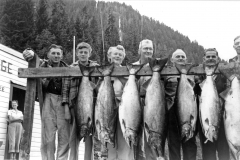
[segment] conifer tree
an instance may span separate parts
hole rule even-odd
[[[37,34],[41,34],[41,33],[44,29],[48,29],[49,25],[49,19],[47,10],[48,6],[47,0],[40,0],[39,3],[37,10],[36,27]]]
[[[3,35],[4,39],[4,44],[8,46],[21,52],[28,46],[31,46],[32,43],[35,38],[34,29],[34,13],[33,4],[31,0],[7,0],[3,7],[3,10],[1,22],[1,34]]]

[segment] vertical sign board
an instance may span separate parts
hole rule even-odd
[[[28,78],[27,81],[27,86],[25,99],[24,108],[24,117],[23,124],[24,132],[22,140],[20,144],[20,149],[19,158],[22,160],[28,160],[30,159],[30,155],[31,141],[32,135],[33,121],[34,111],[35,97],[36,93],[37,79],[32,78]],[[33,59],[29,61],[28,66],[28,68],[35,68],[39,66],[40,61],[37,55],[35,54]]]

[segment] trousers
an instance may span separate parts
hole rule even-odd
[[[202,128],[200,123],[198,124],[199,130],[200,143],[202,148],[202,152],[203,160],[229,160],[230,158],[229,147],[226,138],[225,134],[223,121],[221,121],[221,122],[218,135],[218,139],[217,141],[213,143],[214,142],[208,141],[207,143],[203,143],[206,141],[206,138],[204,134],[203,133]],[[217,151],[217,156],[216,154]]]
[[[55,154],[56,149],[55,145],[56,131],[58,135],[58,137],[57,142],[58,142],[56,158],[58,160],[66,160],[68,157],[69,144],[70,130],[68,122],[65,119],[65,112],[64,108],[61,104],[62,99],[61,95],[57,95],[50,93],[46,93],[46,95],[44,101],[42,112],[42,134],[41,151],[42,159],[45,160],[54,160],[55,158],[54,154]]]
[[[169,109],[169,113],[168,119],[169,117],[168,126],[168,138],[167,136],[168,141],[169,155],[169,160],[181,160],[181,147],[182,145],[183,155],[183,160],[196,160],[197,150],[197,148],[195,136],[187,141],[188,142],[181,142],[181,137],[179,132],[177,119],[174,108],[175,110],[176,105],[174,105]]]

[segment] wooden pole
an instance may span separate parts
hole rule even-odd
[[[24,131],[22,139],[20,145],[19,159],[22,160],[29,160],[30,158],[30,150],[31,146],[32,130],[33,122],[34,110],[35,98],[36,92],[37,80],[33,78],[28,78],[27,81],[27,86],[25,98],[24,107],[24,114],[23,125]],[[39,66],[40,61],[37,55],[35,54],[33,59],[29,61],[28,66],[30,68],[34,68]]]
[[[105,49],[104,36],[103,26],[102,17],[101,8],[100,10],[100,15],[101,29],[102,37],[103,51],[103,64],[105,64]]]
[[[75,61],[75,36],[73,36],[73,64]]]
[[[20,68],[18,69],[19,75],[17,75],[21,78],[40,78],[47,77],[45,78],[56,77],[81,77],[82,75],[79,68],[58,67],[53,67],[55,68],[27,68],[29,69]],[[114,67],[113,71],[111,74],[112,77],[125,76],[129,76],[129,71],[128,71],[126,66],[121,66],[123,67]],[[180,74],[176,68],[172,66],[165,66],[163,70],[161,72],[161,76],[167,76],[180,75]],[[205,75],[205,72],[202,65],[194,67],[193,67],[188,74],[191,75]],[[149,66],[145,66],[136,74],[139,76],[151,76],[152,74],[151,68]],[[234,67],[234,63],[232,63],[226,64],[222,63],[218,65],[219,69],[221,67],[222,69],[226,68],[230,68],[230,69]],[[96,68],[91,74],[91,77],[100,77],[102,76],[100,72],[98,72]],[[215,73],[219,74],[218,68]]]

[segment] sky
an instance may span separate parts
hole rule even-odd
[[[181,0],[175,1],[145,0],[103,0],[106,1],[116,1],[120,3],[124,3],[128,5],[131,5],[133,9],[138,10],[140,14],[150,17],[161,22],[186,36],[188,36],[191,41],[195,40],[206,49],[207,48],[216,48],[218,52],[221,59],[228,60],[233,57],[237,55],[233,48],[234,38],[240,34],[240,1],[202,1],[179,1]]]

